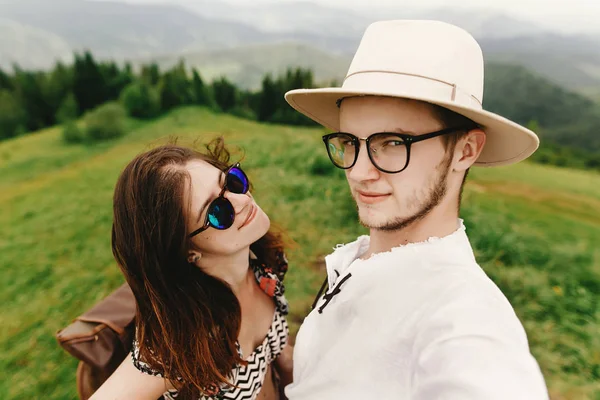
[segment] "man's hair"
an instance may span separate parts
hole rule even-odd
[[[458,127],[462,128],[456,132],[442,136],[443,143],[447,153],[454,151],[455,148],[459,140],[461,139],[471,130],[479,127],[477,123],[466,117],[446,108],[431,103],[432,110],[434,115],[443,125],[442,129]],[[469,171],[469,168],[465,173],[460,189],[459,196],[459,208],[461,206],[463,190]]]
[[[463,128],[454,133],[442,136],[444,144],[447,150],[453,150],[459,140],[466,135],[467,132],[472,129],[478,128],[478,124],[466,117],[448,109],[431,103],[432,110],[434,115],[443,125],[442,129],[457,127]]]

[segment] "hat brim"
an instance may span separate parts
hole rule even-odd
[[[539,139],[534,132],[516,123],[496,114],[484,110],[471,108],[464,106],[459,106],[452,102],[445,102],[407,94],[360,91],[351,91],[340,88],[322,88],[320,89],[299,89],[290,91],[285,94],[286,101],[296,110],[322,125],[334,131],[339,131],[339,109],[337,102],[340,98],[355,96],[379,96],[403,98],[428,102],[448,109],[469,118],[481,126],[486,133],[486,143],[482,152],[475,165],[480,166],[496,166],[509,165],[523,160],[532,155],[539,146]]]

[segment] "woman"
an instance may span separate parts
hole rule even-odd
[[[137,156],[124,170],[118,180],[114,194],[113,253],[135,295],[138,307],[136,318],[136,337],[132,354],[94,395],[92,399],[151,399],[176,397],[188,399],[278,399],[280,389],[291,381],[292,351],[288,343],[287,308],[282,281],[287,268],[281,237],[269,231],[270,221],[249,193],[249,181],[239,164],[229,165],[230,156],[221,137],[208,146],[206,155],[177,145],[165,145]]]

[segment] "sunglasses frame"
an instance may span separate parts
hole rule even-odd
[[[219,195],[215,199],[211,201],[207,207],[207,211],[204,224],[199,228],[194,231],[188,235],[188,238],[191,238],[206,230],[210,227],[212,227],[218,230],[225,230],[231,227],[235,219],[235,214],[232,220],[230,225],[224,228],[220,228],[212,224],[209,217],[209,211],[213,204],[220,199],[230,204],[233,210],[233,206],[229,200],[223,197],[225,191],[230,191],[227,185],[227,177],[232,169],[236,168],[242,173],[246,180],[247,185],[245,191],[237,194],[245,194],[248,192],[250,184],[248,176],[246,174],[240,166],[240,162],[234,164],[227,169],[225,173],[225,181],[222,189]]]
[[[324,135],[322,138],[327,150],[327,153],[332,163],[338,168],[346,170],[352,168],[356,163],[360,149],[360,141],[365,141],[368,156],[373,166],[380,171],[385,173],[392,174],[403,172],[408,167],[410,160],[410,155],[411,145],[418,142],[462,130],[468,131],[474,129],[473,127],[456,127],[454,128],[448,128],[433,132],[419,135],[412,135],[393,132],[380,132],[374,133],[365,138],[360,138],[350,133],[344,132],[336,132]],[[381,136],[382,135],[391,135],[402,139],[406,147],[407,153],[406,163],[400,170],[394,171],[386,170],[378,166],[374,160],[371,152],[370,143],[373,137]],[[355,148],[355,156],[353,162],[347,167],[339,166],[334,160],[330,152],[328,144],[329,140],[339,135],[345,135],[350,137]]]

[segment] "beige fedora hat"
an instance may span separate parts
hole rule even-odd
[[[473,37],[465,30],[444,22],[432,21],[397,20],[373,23],[367,28],[341,88],[299,89],[287,92],[285,98],[293,108],[326,127],[335,131],[339,131],[339,100],[348,97],[365,95],[386,96],[413,99],[428,102],[444,107],[467,117],[479,124],[486,133],[487,140],[483,150],[475,165],[484,166],[495,166],[512,164],[527,158],[539,147],[539,139],[534,132],[512,121],[483,109],[484,63],[481,48]]]

